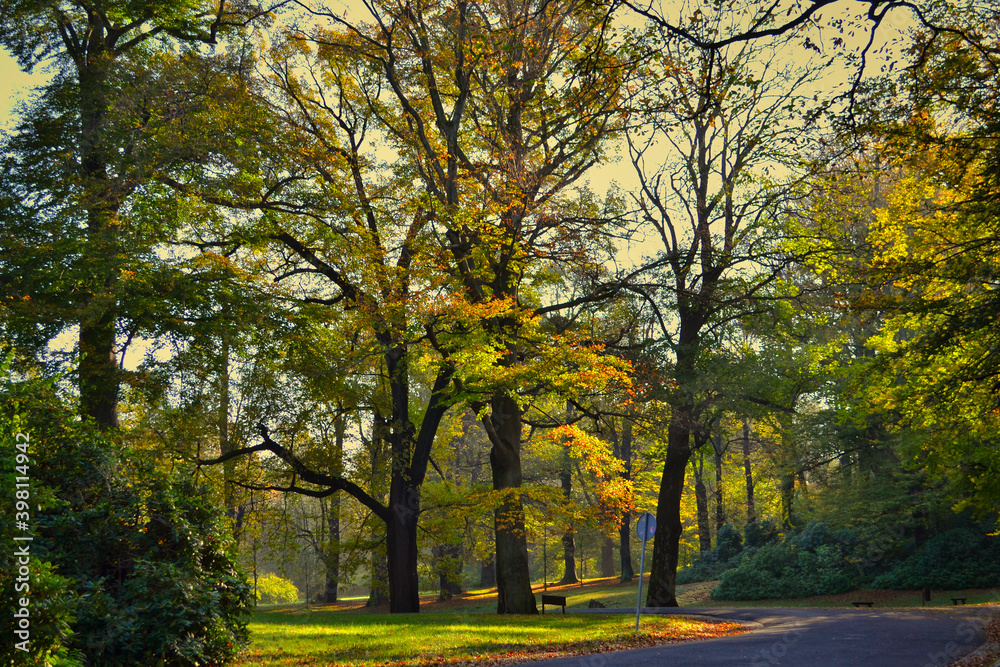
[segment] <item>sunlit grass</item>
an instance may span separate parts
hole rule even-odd
[[[591,615],[499,616],[491,614],[476,614],[350,615],[339,612],[257,612],[250,626],[252,643],[249,653],[240,664],[244,666],[342,665],[352,666],[460,664],[478,661],[515,662],[528,656],[539,658],[577,654],[715,637],[740,631],[734,624],[709,624],[681,618],[643,618],[640,633],[634,631],[634,617],[615,615]]]

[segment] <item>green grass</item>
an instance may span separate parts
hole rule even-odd
[[[513,661],[526,655],[545,657],[586,653],[713,637],[739,630],[731,624],[707,624],[685,619],[643,619],[640,634],[634,631],[634,617],[611,615],[584,615],[504,616],[470,613],[426,613],[407,615],[346,614],[341,612],[269,611],[255,613],[250,626],[252,643],[249,653],[239,664],[245,667],[265,666],[336,665],[352,666],[449,664],[469,660]]]

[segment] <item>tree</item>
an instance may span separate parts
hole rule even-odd
[[[300,206],[301,218],[271,216],[267,236],[284,245],[290,257],[286,277],[305,272],[326,281],[333,293],[308,297],[328,305],[347,304],[382,349],[392,413],[387,416],[394,455],[390,505],[401,511],[380,516],[407,524],[389,529],[390,554],[408,564],[406,572],[390,566],[390,580],[407,589],[405,611],[416,608],[415,535],[420,489],[437,426],[452,399],[452,386],[482,417],[492,444],[493,483],[503,499],[495,517],[499,612],[531,613],[536,609],[529,582],[519,487],[522,405],[554,358],[583,365],[595,359],[588,349],[560,336],[553,347],[539,328],[538,316],[561,309],[561,304],[541,304],[526,287],[549,279],[536,268],[547,263],[597,265],[591,255],[606,251],[594,239],[596,204],[586,192],[574,199],[564,193],[599,158],[601,143],[615,123],[619,75],[603,42],[603,14],[572,2],[519,7],[496,5],[442,7],[434,3],[371,4],[371,23],[354,23],[324,10],[313,10],[333,26],[299,34],[285,46],[291,52],[313,43],[318,59],[305,64],[308,71],[327,71],[327,78],[299,79],[291,67],[279,65],[273,70],[286,103],[284,119],[323,162],[299,168],[253,205],[263,209],[282,209],[277,201],[316,173],[336,207]],[[437,356],[430,403],[417,432],[409,402],[410,373],[417,356],[434,360],[423,345],[429,342]],[[367,144],[369,133],[381,132],[401,156],[392,177],[374,186],[375,163]],[[424,190],[383,211],[379,193],[411,192],[415,178]],[[308,216],[331,215],[338,210],[347,219],[325,229],[313,226]],[[351,252],[341,251],[344,232],[350,234]],[[411,309],[424,298],[428,308],[420,314]],[[354,264],[360,261],[373,271],[367,275]],[[584,301],[604,297],[596,288]],[[435,292],[448,297],[431,304]]]
[[[17,442],[27,445],[23,466],[34,483],[29,504],[33,534],[30,552],[42,576],[32,576],[32,630],[38,627],[41,650],[56,632],[72,658],[82,658],[93,665],[162,664],[181,666],[230,663],[247,639],[245,616],[251,605],[250,588],[235,566],[232,538],[224,516],[207,488],[195,482],[188,471],[170,473],[157,469],[156,461],[109,440],[88,423],[78,421],[47,382],[11,380],[5,367],[0,389],[3,399],[0,420],[8,428],[3,435],[5,458]],[[13,605],[15,567],[13,557],[0,577],[5,603]],[[6,498],[14,499],[13,477]]]
[[[667,397],[671,407],[667,449],[657,508],[658,528],[654,543],[648,605],[676,607],[675,582],[681,526],[680,507],[686,469],[692,452],[691,437],[702,411],[697,398],[707,345],[725,324],[762,306],[770,297],[787,262],[766,239],[777,231],[775,224],[781,203],[791,190],[764,176],[765,167],[799,168],[791,148],[806,137],[797,120],[805,110],[804,88],[817,73],[815,64],[800,68],[782,66],[775,55],[790,41],[787,37],[765,47],[758,43],[741,43],[731,48],[700,48],[653,32],[649,78],[656,83],[637,97],[637,107],[649,121],[629,133],[630,156],[640,183],[636,200],[642,217],[662,243],[663,276],[657,283],[657,304],[662,339],[672,352],[672,390]],[[705,36],[722,27],[720,19],[697,14],[690,19],[691,29]],[[660,145],[674,154],[663,164],[656,164],[653,150]]]
[[[253,4],[151,2],[69,1],[49,3],[11,1],[0,4],[4,18],[2,40],[24,71],[51,60],[62,69],[43,92],[13,136],[5,139],[5,181],[2,223],[16,243],[2,258],[0,281],[16,306],[34,298],[45,308],[35,315],[45,324],[42,337],[50,336],[72,323],[78,325],[80,412],[105,429],[116,427],[121,376],[118,357],[122,320],[142,314],[142,307],[127,308],[128,275],[149,270],[151,247],[166,235],[169,221],[147,217],[153,212],[138,203],[153,172],[194,157],[188,146],[178,144],[174,133],[184,133],[186,116],[197,113],[201,98],[218,92],[216,81],[188,68],[194,61],[202,68],[211,62],[192,51],[179,58],[168,52],[170,45],[215,44],[218,37],[253,22],[264,11]],[[175,86],[180,75],[183,95]]]

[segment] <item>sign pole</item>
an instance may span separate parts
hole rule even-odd
[[[636,620],[636,631],[639,631],[639,620],[641,604],[643,578],[644,564],[644,557],[646,545],[646,540],[643,540],[642,545],[640,566],[637,603]]]
[[[643,576],[644,568],[644,558],[646,546],[646,542],[654,536],[656,528],[656,523],[655,516],[648,512],[644,512],[638,519],[636,527],[638,535],[642,542],[637,602],[636,617],[636,632],[639,628],[639,624],[641,605]]]

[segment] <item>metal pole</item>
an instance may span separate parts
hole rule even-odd
[[[546,547],[547,539],[547,527],[543,527],[543,591],[547,592],[547,551]]]
[[[638,592],[636,618],[636,631],[639,631],[639,619],[641,604],[642,587],[644,566],[644,557],[646,544],[646,540],[642,539],[642,546],[640,566]]]

